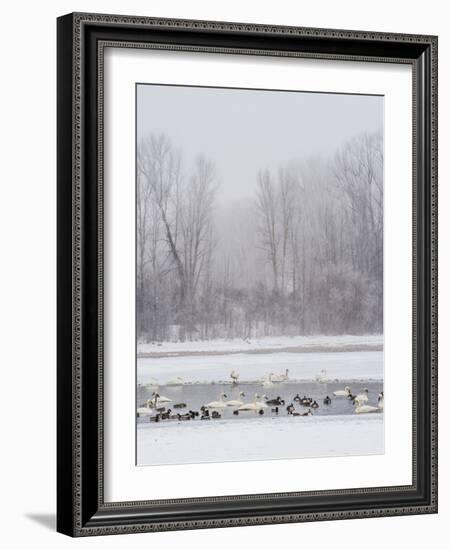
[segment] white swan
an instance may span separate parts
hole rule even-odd
[[[204,407],[208,408],[217,409],[224,408],[228,405],[227,404],[224,400],[227,396],[225,393],[221,393],[219,397],[219,400],[215,401],[209,403],[204,405]]]
[[[158,387],[158,383],[156,379],[152,378],[150,380],[143,384],[140,384],[143,386],[147,388],[153,388],[153,389]]]
[[[168,381],[167,380],[166,386],[182,386],[184,383],[183,379],[180,377],[176,377],[172,379]]]
[[[356,414],[365,413],[371,413],[380,411],[380,408],[378,407],[373,406],[364,404],[360,402],[356,399],[355,402],[357,406],[356,405],[355,412]]]
[[[383,391],[379,394],[378,399],[378,406],[380,410],[383,410],[384,406],[384,393]]]
[[[326,381],[327,379],[327,373],[325,369],[322,369],[316,376],[315,378],[317,382],[322,383]]]
[[[287,368],[285,371],[285,374],[281,374],[275,375],[277,374],[271,374],[271,382],[279,383],[280,382],[284,382],[288,380],[289,379],[288,372],[289,374],[289,370]]]
[[[262,409],[267,408],[267,405],[264,403],[257,400],[261,398],[258,394],[254,394],[254,399],[252,403],[247,403],[242,405],[237,409],[240,411],[258,411]]]
[[[231,379],[233,384],[237,384],[238,382],[239,377],[239,373],[237,371],[233,370],[232,370],[230,374]]]
[[[354,399],[354,403],[356,401],[360,403],[366,403],[369,401],[368,396],[368,390],[369,389],[365,388],[362,393],[358,394]]]
[[[144,405],[145,406],[137,408],[137,414],[140,416],[150,416],[154,412],[152,408],[151,407],[151,401],[149,400],[147,400]]]
[[[153,392],[154,399],[153,404],[154,402],[154,407],[156,408],[157,403],[165,403],[172,402],[172,399],[169,398],[161,395],[155,392]]]
[[[263,386],[272,386],[273,384],[272,378],[273,374],[273,373],[270,372],[270,373],[266,375],[263,379],[262,384],[263,382]]]
[[[351,391],[349,387],[347,386],[343,389],[345,390],[338,390],[333,392],[333,395],[337,397],[339,396],[343,396],[347,397],[348,396],[351,394]]]
[[[234,399],[236,400],[230,400],[226,402],[226,406],[240,406],[244,404],[244,402],[243,401],[239,399]],[[243,391],[239,392],[239,397],[244,397],[245,395]]]

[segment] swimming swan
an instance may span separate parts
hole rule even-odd
[[[380,410],[383,410],[384,406],[384,393],[383,391],[379,393],[378,400],[378,406]]]
[[[144,405],[144,406],[137,408],[137,412],[138,416],[150,416],[154,411],[151,407],[151,401],[149,400],[147,400]]]
[[[230,400],[226,402],[226,405],[229,406],[240,406],[244,404],[245,403],[241,400],[237,399],[233,400]],[[240,397],[244,397],[245,395],[245,393],[241,391],[239,394]]]
[[[240,411],[258,411],[262,409],[267,408],[266,404],[260,401],[256,401],[261,398],[258,394],[255,394],[254,399],[252,403],[247,403],[240,406],[237,410]]]
[[[225,408],[228,404],[223,400],[228,396],[224,393],[221,393],[218,401],[214,401],[204,405],[204,407],[209,408],[217,409],[221,408]]]
[[[355,401],[356,405],[355,412],[356,414],[365,413],[371,413],[380,411],[379,407],[370,406],[360,402],[356,399]]]
[[[368,398],[368,390],[369,389],[365,388],[362,393],[359,394],[353,398],[354,403],[356,401],[358,401],[360,403],[367,403],[369,399]]]
[[[351,394],[351,391],[349,387],[347,386],[343,389],[345,390],[338,390],[333,392],[333,395],[337,397],[339,396],[343,396],[347,397],[348,396]]]

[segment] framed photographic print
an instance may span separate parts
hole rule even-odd
[[[428,513],[437,512],[437,37],[78,13],[58,18],[58,531],[76,536]]]

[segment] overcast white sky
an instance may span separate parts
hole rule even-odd
[[[141,84],[137,88],[137,139],[152,133],[165,133],[182,152],[184,164],[188,167],[197,154],[202,153],[215,162],[219,185],[218,194],[223,202],[253,195],[258,171],[265,168],[276,169],[279,165],[294,159],[305,159],[315,155],[330,156],[345,142],[359,133],[383,131],[383,96],[331,94],[289,91],[273,91],[155,85]]]

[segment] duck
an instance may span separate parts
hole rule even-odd
[[[337,397],[343,396],[344,397],[348,397],[351,393],[351,389],[347,386],[343,389],[345,390],[338,390],[333,392],[333,395]]]
[[[169,419],[171,411],[171,409],[167,409],[167,411],[165,412],[160,413],[160,418],[164,420],[165,419]]]
[[[355,412],[356,414],[365,413],[372,413],[380,411],[380,409],[381,408],[369,405],[362,401],[361,403],[358,399],[355,399],[356,409],[355,407]]]
[[[235,400],[230,400],[226,402],[226,406],[240,406],[244,404],[244,402],[240,399],[233,399]],[[240,392],[239,393],[239,397],[244,397],[245,395],[246,394],[242,391]]]
[[[329,405],[331,404],[331,400],[329,396],[326,396],[323,401],[324,406],[325,405]]]
[[[301,414],[301,416],[313,416],[313,414],[310,408],[309,410]]]
[[[279,412],[279,407],[277,406],[273,408],[272,407],[271,412],[272,412],[276,414],[276,416]]]
[[[259,415],[263,415],[264,414],[264,410],[262,409],[261,408],[258,412]]]
[[[239,383],[238,382],[239,377],[239,373],[237,371],[233,370],[232,370],[230,374],[230,375],[232,382],[230,383],[235,384]]]
[[[187,407],[186,403],[177,403],[173,405],[173,408],[185,408]]]
[[[211,415],[213,419],[219,419],[221,418],[221,414],[217,411],[213,410],[215,411],[212,411],[212,415]]]
[[[217,409],[224,408],[228,405],[227,404],[223,399],[228,397],[225,393],[221,393],[218,400],[217,401],[213,401],[209,403],[204,405],[204,407],[212,409]]]
[[[235,415],[239,415],[239,411],[237,409],[233,411],[234,416]]]
[[[289,368],[285,369],[285,374],[281,374],[275,375],[277,374],[271,374],[271,382],[281,383],[284,382],[288,381],[289,377]]]
[[[260,397],[257,393],[256,395],[255,393],[253,402],[244,404],[239,407],[238,408],[239,411],[258,411],[267,407],[266,403],[259,401]]]
[[[327,377],[327,373],[325,369],[322,369],[316,376],[315,378],[316,382],[322,383],[326,381]]]
[[[160,420],[160,415],[158,414],[152,417],[150,417],[150,422],[159,422]]]
[[[144,405],[138,408],[137,409],[137,417],[146,416],[150,416],[152,415],[154,411],[151,407],[151,401],[147,400]]]
[[[292,415],[295,411],[295,409],[293,403],[292,403],[286,407],[286,410],[288,415]]]
[[[273,406],[275,405],[277,406],[286,404],[285,403],[285,401],[279,396],[278,396],[274,399],[270,399],[266,398],[266,404],[269,405]]]
[[[312,398],[308,398],[304,396],[300,401],[300,404],[303,406],[311,406],[313,401],[313,399]]]
[[[317,402],[316,401],[315,399],[311,405],[311,408],[315,409],[319,408],[319,406]]]
[[[380,410],[383,410],[384,406],[384,393],[385,392],[381,391],[378,396],[378,406]]]

